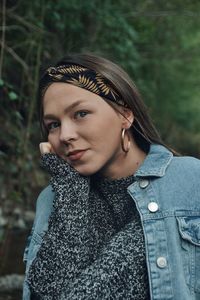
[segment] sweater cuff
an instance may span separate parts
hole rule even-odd
[[[57,155],[52,153],[46,153],[41,156],[41,164],[44,169],[46,169],[49,174],[53,176],[57,175],[62,176],[67,176],[71,174],[71,176],[81,175],[78,172],[68,164],[65,160],[61,158]]]

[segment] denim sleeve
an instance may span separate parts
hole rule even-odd
[[[23,289],[23,299],[25,300],[29,300],[30,298],[30,293],[26,280],[29,268],[37,253],[40,247],[42,240],[42,238],[45,232],[48,228],[48,220],[51,213],[53,209],[53,205],[54,193],[51,186],[49,185],[41,192],[36,202],[36,213],[32,228],[28,237],[27,240],[24,252],[23,259],[23,260],[26,265],[25,277]]]

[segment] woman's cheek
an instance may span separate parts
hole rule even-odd
[[[53,152],[59,155],[59,143],[57,142],[55,138],[53,138],[50,134],[48,137],[48,142],[51,144]]]

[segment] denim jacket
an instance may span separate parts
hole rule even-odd
[[[140,215],[144,233],[145,240],[146,254],[151,300],[200,300],[200,160],[190,157],[174,157],[172,153],[164,147],[160,145],[152,145],[146,158],[135,174],[135,181],[128,188],[128,192],[135,203]],[[28,238],[27,245],[24,254],[24,261],[26,264],[26,274],[39,249],[44,234],[48,227],[48,219],[52,209],[52,204],[54,197],[51,186],[47,186],[38,197],[36,208],[36,215],[31,234]],[[23,295],[23,300],[30,300],[30,292],[25,277]]]

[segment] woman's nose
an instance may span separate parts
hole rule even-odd
[[[74,126],[69,124],[67,125],[68,124],[64,125],[66,124],[62,125],[61,124],[60,137],[60,141],[63,142],[68,142],[68,141],[77,139],[77,135],[78,137],[76,130]]]

